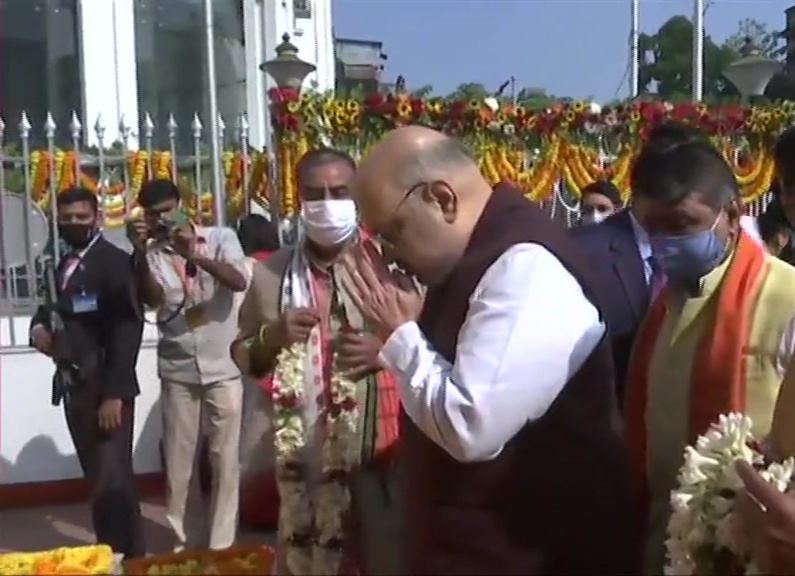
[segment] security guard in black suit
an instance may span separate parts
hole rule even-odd
[[[55,292],[50,303],[40,307],[32,320],[30,331],[31,344],[39,351],[52,357],[57,365],[53,382],[53,404],[63,401],[68,426],[84,474],[90,485],[93,523],[97,541],[130,558],[145,555],[140,509],[132,463],[133,426],[135,397],[139,394],[136,366],[143,330],[143,317],[136,296],[131,257],[102,237],[98,227],[98,202],[95,194],[83,187],[62,191],[57,200],[59,235],[72,250],[58,264],[54,274]]]

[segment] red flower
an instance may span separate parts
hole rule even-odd
[[[659,122],[664,118],[666,111],[664,104],[653,102],[642,102],[640,104],[639,111],[643,119],[647,122]]]
[[[278,403],[279,401],[280,406],[287,410],[292,410],[298,407],[298,397],[294,394],[286,394],[279,397]]]
[[[287,88],[273,88],[268,91],[268,95],[272,103],[291,102],[296,102],[300,100],[300,95],[296,89],[285,87]]]
[[[345,398],[342,402],[328,405],[328,413],[330,417],[335,418],[339,417],[343,411],[347,412],[351,412],[356,408],[357,404],[355,400],[351,398]]]
[[[461,118],[467,109],[468,103],[459,101],[448,104],[448,117],[457,119]]]
[[[377,108],[381,107],[384,103],[386,99],[383,94],[370,94],[365,97],[364,103],[365,107],[372,108]]]

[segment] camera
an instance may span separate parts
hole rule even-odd
[[[168,219],[159,219],[155,225],[150,230],[150,237],[156,240],[167,240],[169,237],[172,231],[176,226],[174,222]]]
[[[149,234],[150,238],[157,240],[168,240],[172,232],[189,221],[186,213],[180,211],[170,217],[161,217],[154,226],[150,228]]]

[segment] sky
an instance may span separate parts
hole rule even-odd
[[[576,98],[594,97],[598,102],[628,96],[628,66],[631,0],[332,0],[334,32],[337,37],[381,41],[388,56],[383,81],[390,82],[403,74],[410,89],[432,84],[437,94],[449,93],[462,83],[478,82],[493,90],[512,76],[516,79],[517,90],[524,86],[544,88],[551,94]],[[767,23],[772,30],[783,30],[785,21],[784,8],[795,4],[795,0],[712,0],[705,16],[706,33],[719,42],[736,31],[740,19],[751,18]],[[640,32],[653,33],[670,17],[677,14],[692,16],[694,0],[640,0]]]

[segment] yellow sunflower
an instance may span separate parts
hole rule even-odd
[[[343,126],[348,123],[350,116],[343,111],[336,111],[333,116],[333,124],[337,127]]]
[[[402,100],[397,104],[396,111],[398,116],[402,118],[407,118],[412,115],[413,111],[411,104],[406,100]]]
[[[630,114],[630,118],[632,122],[639,122],[641,119],[641,115],[639,111],[634,111]]]
[[[347,111],[346,101],[335,100],[333,106],[333,110],[334,114],[345,114]]]
[[[584,111],[585,107],[585,103],[581,101],[578,101],[573,104],[572,109],[575,113],[580,113]]]
[[[426,103],[426,108],[428,112],[434,114],[438,114],[442,112],[442,103],[439,101],[431,101]]]
[[[357,113],[359,112],[361,107],[359,103],[360,102],[358,102],[354,100],[348,100],[346,103],[346,110],[347,112],[352,114]]]
[[[566,112],[565,116],[565,120],[568,122],[573,122],[576,118],[577,114],[575,110],[571,109]]]
[[[290,101],[289,103],[288,101],[286,108],[288,112],[294,114],[300,111],[302,105],[298,102]]]

